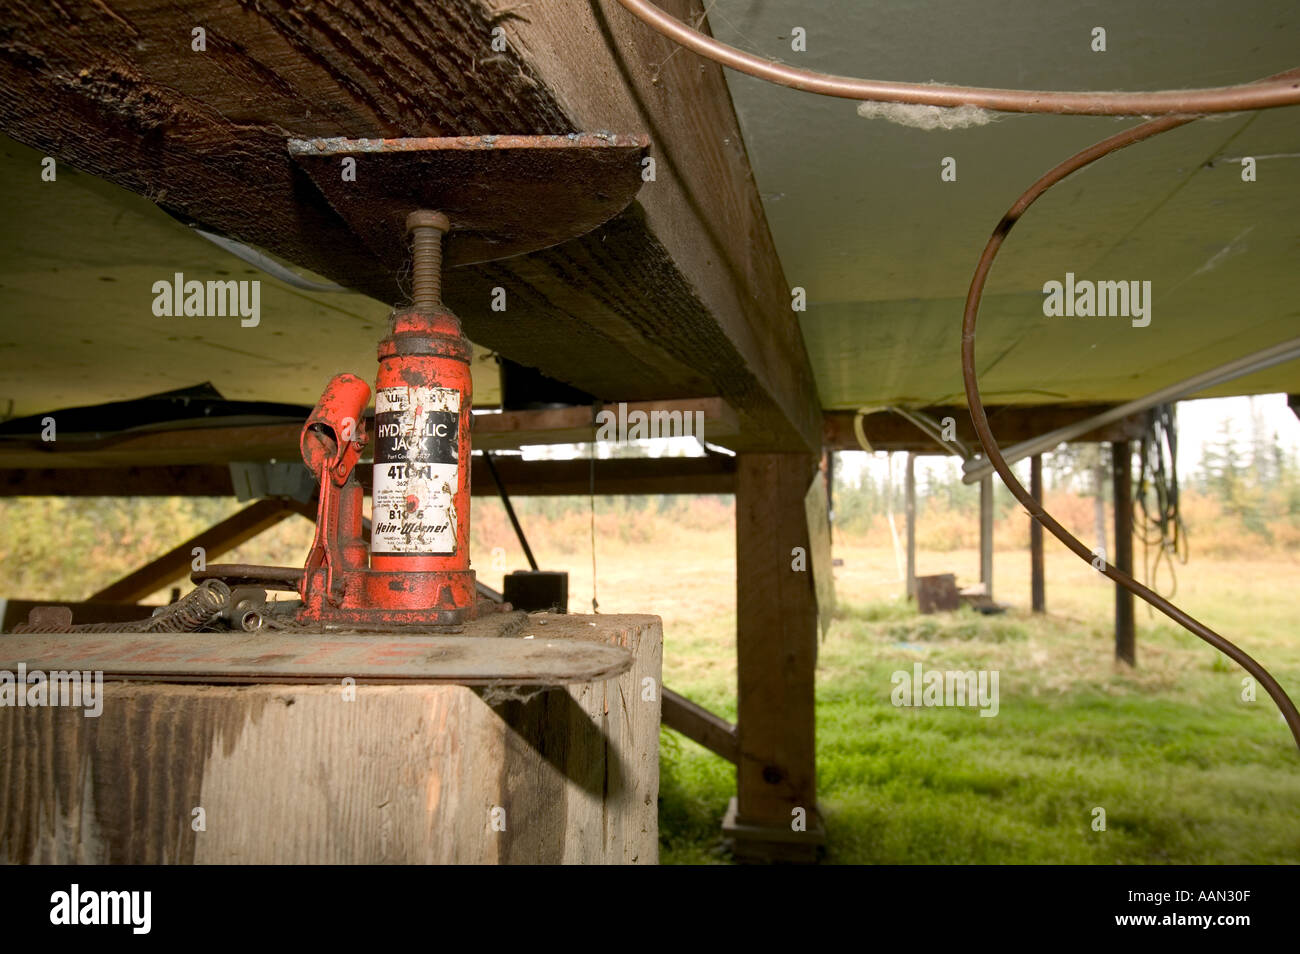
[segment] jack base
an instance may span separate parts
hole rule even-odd
[[[306,599],[297,617],[299,621],[325,626],[336,625],[360,628],[388,630],[398,627],[456,626],[475,619],[477,599],[474,570],[426,572],[380,571],[366,569],[344,570],[335,574],[335,602],[326,598],[326,571],[322,568],[313,572],[305,588]]]

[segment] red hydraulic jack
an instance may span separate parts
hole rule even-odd
[[[457,319],[441,302],[441,240],[450,223],[440,212],[411,212],[406,223],[413,240],[413,305],[390,316],[390,334],[380,342],[374,425],[375,434],[371,537],[369,549],[362,537],[362,487],[354,471],[367,441],[363,416],[372,394],[366,382],[348,372],[333,377],[301,432],[301,456],[320,484],[317,530],[299,586],[301,621],[385,627],[413,624],[457,625],[475,617],[475,572],[469,568],[469,530],[472,384],[470,369],[471,347]]]
[[[289,152],[388,275],[400,273],[413,253],[413,302],[391,314],[389,334],[379,344],[373,435],[367,435],[364,415],[372,394],[366,382],[351,373],[334,376],[310,416],[299,439],[302,457],[320,485],[316,533],[303,570],[241,565],[211,565],[191,578],[220,580],[231,586],[297,590],[302,606],[291,613],[305,629],[381,631],[457,628],[475,618],[478,599],[469,553],[472,396],[471,347],[456,316],[444,306],[440,292],[445,248],[446,265],[468,265],[537,251],[586,234],[626,208],[639,188],[648,139],[603,133],[556,136],[491,136],[379,140],[289,140]],[[369,438],[373,436],[373,500],[369,545],[363,537],[362,484],[355,471]],[[338,175],[342,157],[364,166],[365,173],[353,182]],[[412,246],[401,241],[403,221]]]

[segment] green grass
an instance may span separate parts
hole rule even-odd
[[[1143,619],[1138,670],[1115,668],[1106,627],[1021,615],[983,617],[970,611],[923,618],[894,602],[848,607],[840,613],[820,651],[817,699],[818,783],[831,863],[1293,863],[1300,860],[1300,759],[1275,707],[1261,689],[1254,703],[1241,700],[1243,672],[1216,662],[1217,654],[1174,627]],[[716,863],[730,860],[720,842],[719,819],[735,789],[733,767],[667,729],[661,747],[661,860],[665,863]],[[998,669],[1001,710],[995,718],[980,718],[977,709],[894,707],[890,674],[920,660],[926,669]],[[1279,638],[1268,640],[1268,666],[1293,695],[1300,686],[1300,648]],[[733,718],[735,709],[719,704],[714,681],[697,696],[686,679],[673,687]],[[1093,831],[1094,808],[1105,809],[1106,831]]]

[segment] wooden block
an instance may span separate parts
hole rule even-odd
[[[595,640],[626,648],[635,657],[632,669],[617,678],[540,691],[454,685],[182,685],[142,682],[105,682],[102,716],[87,719],[80,708],[0,708],[0,863],[656,863],[657,855],[658,751],[662,625],[656,616],[571,616],[534,617],[549,639]],[[203,809],[204,830],[196,831],[195,809]]]

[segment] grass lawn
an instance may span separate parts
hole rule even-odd
[[[1271,702],[1243,703],[1239,676],[1167,626],[1143,632],[1143,645],[1152,656],[1159,647],[1161,669],[1178,669],[1177,686],[1100,666],[1078,665],[1068,686],[1051,676],[1058,663],[1070,664],[1079,640],[1102,659],[1110,648],[1102,635],[1073,633],[1054,619],[980,617],[969,610],[946,619],[916,617],[894,603],[850,607],[836,620],[823,646],[817,695],[819,787],[828,833],[829,863],[1282,863],[1300,860],[1300,760]],[[717,820],[735,786],[729,765],[667,729],[662,742],[661,841],[663,863],[723,862]],[[999,715],[982,719],[976,709],[894,707],[890,674],[917,661],[937,669],[989,668],[1001,671]],[[1106,831],[1093,831],[1094,808],[1105,809]],[[1298,683],[1294,661],[1287,671],[1291,688]]]
[[[1139,667],[1132,671],[1113,664],[1112,587],[1067,553],[1049,559],[1049,616],[1024,613],[1028,581],[1011,579],[1025,554],[999,553],[1004,586],[997,596],[1022,608],[994,618],[968,611],[922,618],[898,598],[869,597],[890,573],[892,554],[839,545],[841,607],[823,642],[818,670],[817,723],[819,801],[826,817],[829,863],[1292,863],[1300,861],[1300,758],[1275,707],[1261,689],[1253,703],[1242,700],[1244,674],[1190,634],[1139,608]],[[1300,692],[1300,647],[1287,580],[1295,571],[1290,564],[1201,562],[1181,569],[1182,603],[1260,658],[1295,698]],[[676,733],[665,729],[661,749],[661,860],[665,863],[726,863],[718,821],[735,786],[732,767]],[[733,615],[666,626],[666,684],[734,719]],[[908,708],[891,704],[891,674],[919,662],[928,670],[999,670],[999,715],[982,719],[975,708]],[[978,559],[974,553],[927,556],[934,572]],[[1096,808],[1105,810],[1105,831],[1093,830]]]

